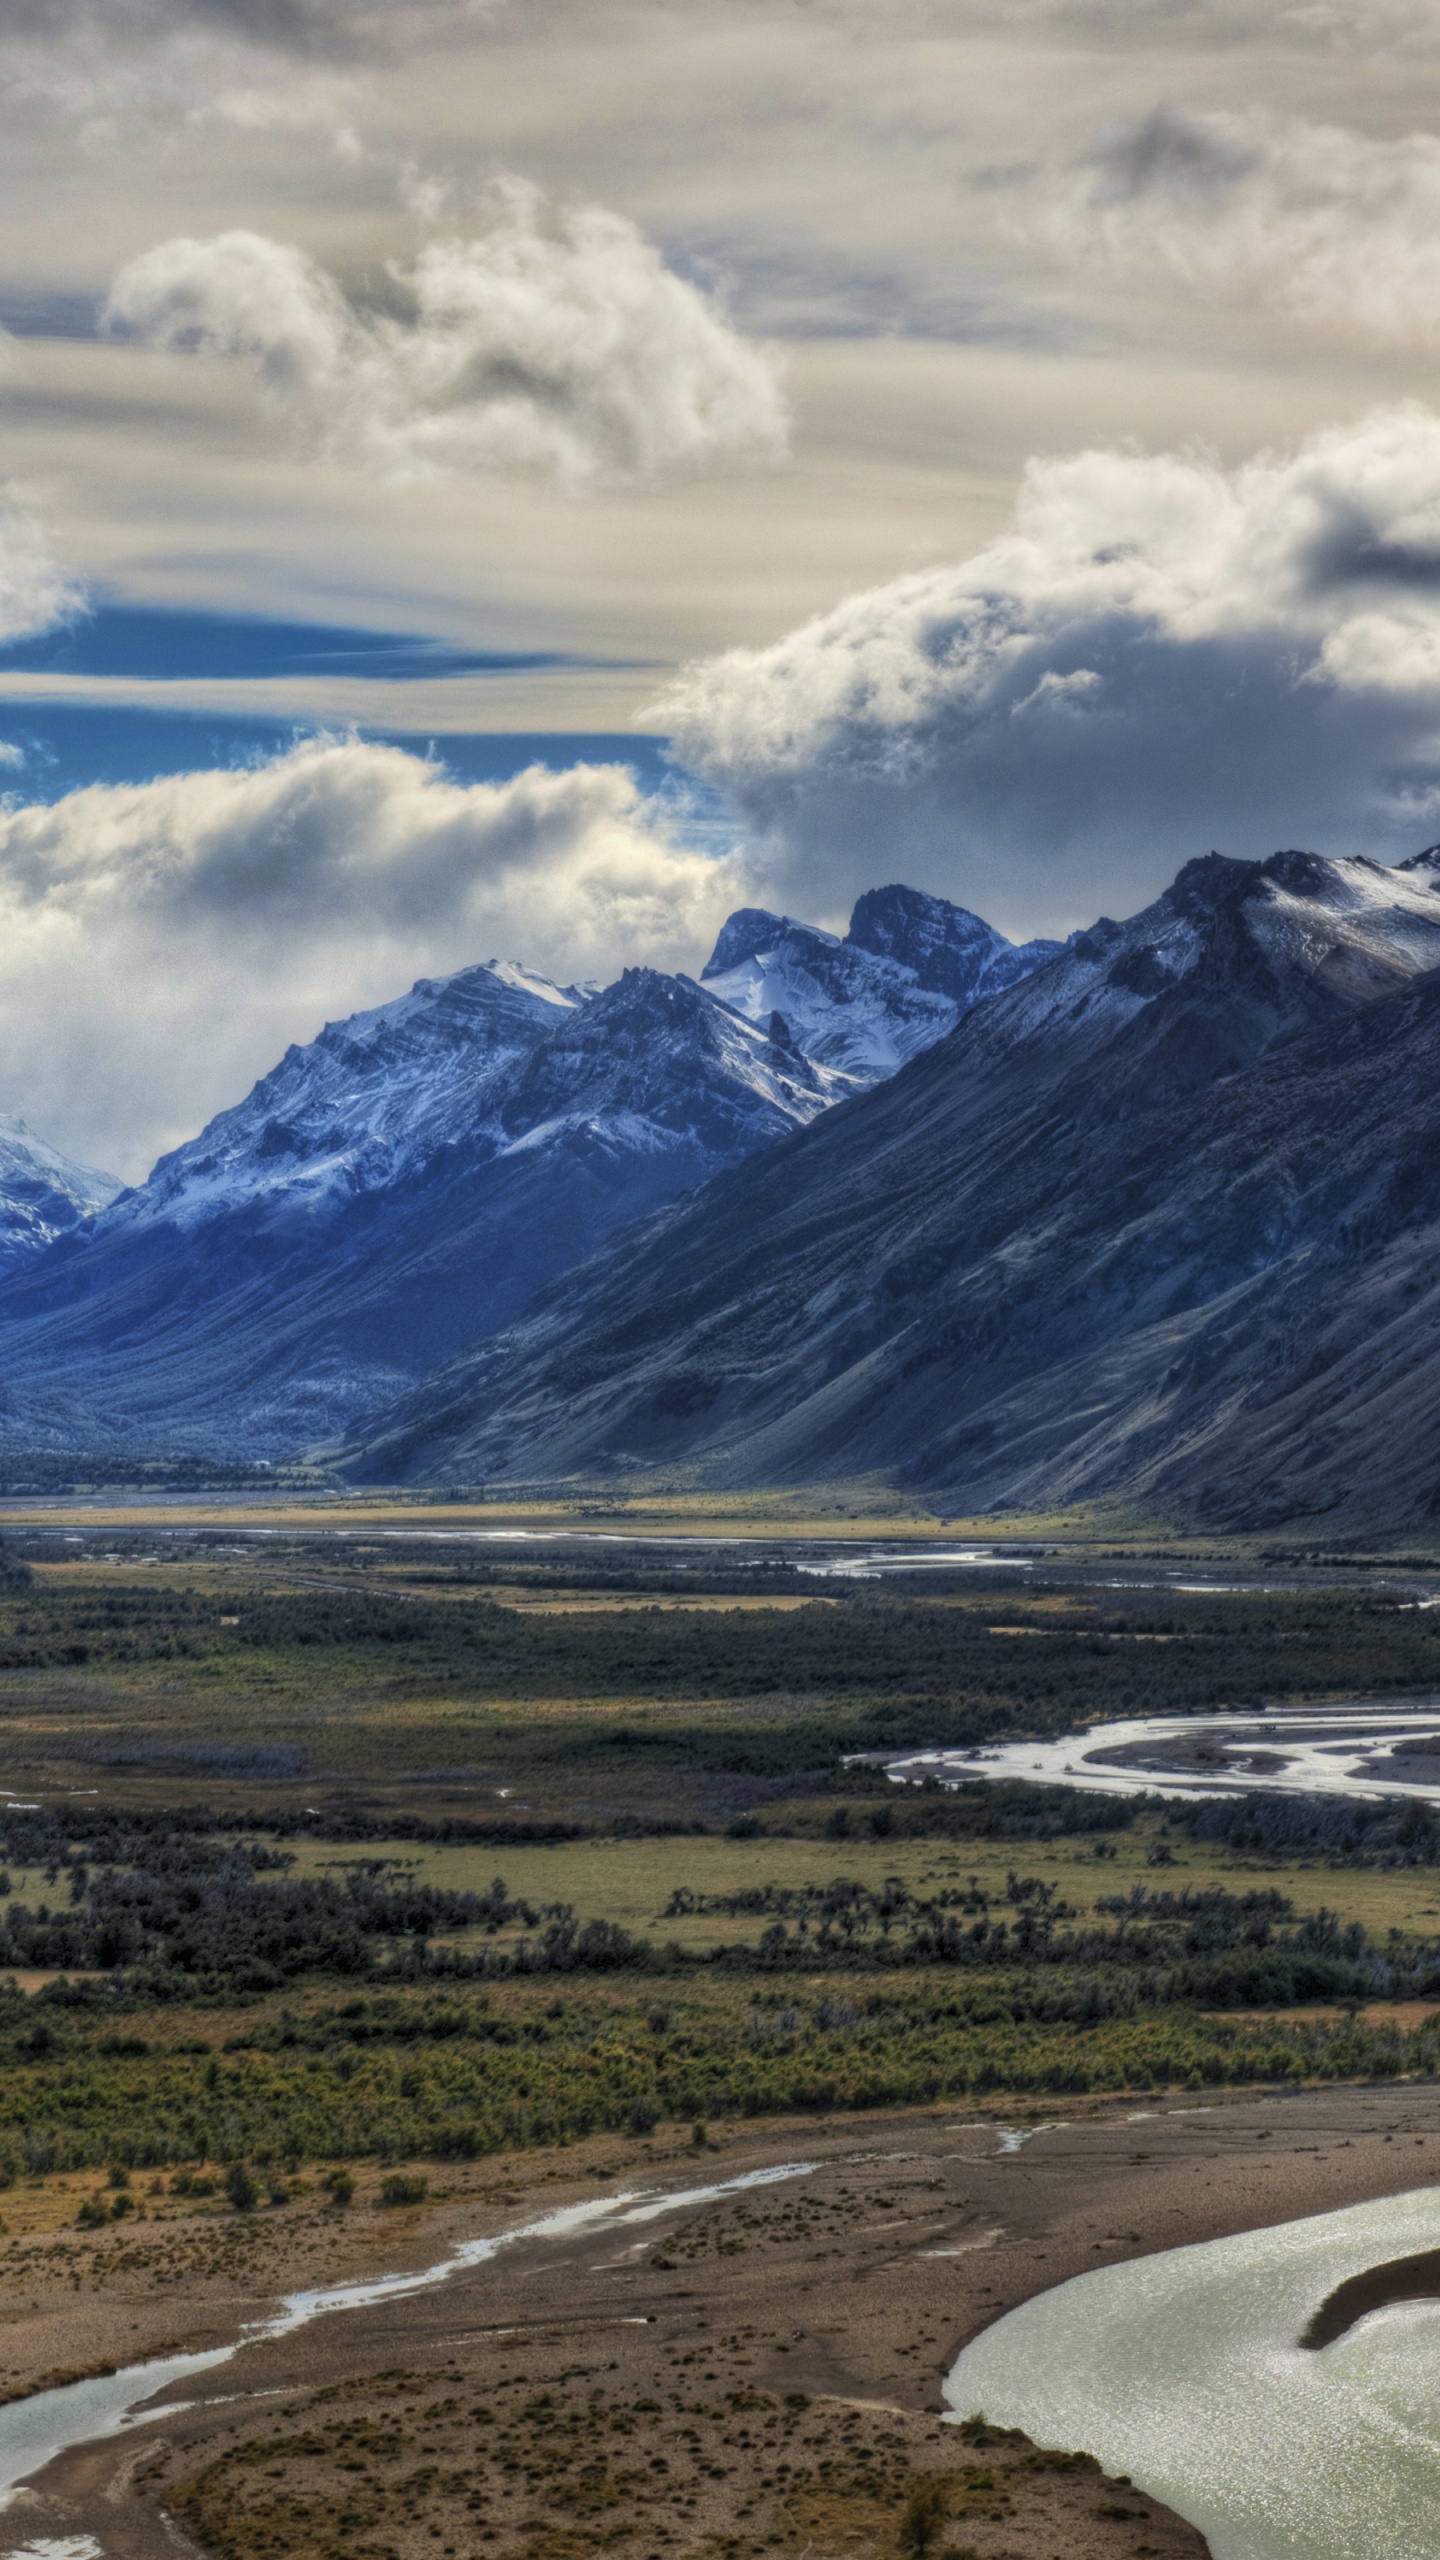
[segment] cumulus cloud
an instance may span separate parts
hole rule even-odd
[[[361,308],[303,252],[248,231],[165,242],[127,264],[111,289],[108,320],[157,346],[248,358],[266,395],[327,450],[399,480],[511,468],[546,470],[568,488],[640,482],[702,468],[728,456],[777,458],[785,443],[786,411],[772,359],[739,336],[703,292],[667,269],[655,248],[627,218],[591,205],[548,216],[538,189],[510,179],[494,190],[493,217],[478,237],[434,239],[411,264],[387,270],[397,309]]]
[[[49,806],[0,807],[0,1092],[5,1106],[81,1157],[138,1179],[157,1155],[248,1089],[293,1040],[312,1037],[324,1021],[397,995],[419,975],[443,974],[493,954],[517,958],[561,980],[612,976],[629,961],[697,967],[724,914],[748,892],[737,866],[684,845],[623,767],[533,768],[503,785],[458,785],[439,767],[397,749],[350,740],[318,740],[252,769],[187,772],[139,786],[85,788]]]
[[[758,834],[776,895],[835,909],[884,870],[972,900],[1011,925],[1078,922],[1099,903],[1132,906],[1196,851],[1259,852],[1299,841],[1332,852],[1399,853],[1440,834],[1440,417],[1403,405],[1228,473],[1204,456],[1092,451],[1028,466],[1011,530],[975,557],[855,596],[768,649],[734,651],[690,669],[656,707],[686,761],[728,792]]]
[[[1078,262],[1102,257],[1124,272],[1164,269],[1204,294],[1258,296],[1307,322],[1341,322],[1380,337],[1408,342],[1440,332],[1440,138],[1418,131],[1395,141],[1253,111],[1190,113],[1163,107],[1109,133],[1065,177],[1040,182],[1039,201],[1020,223]]]

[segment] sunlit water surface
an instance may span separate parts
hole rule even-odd
[[[1318,2305],[1344,2278],[1440,2243],[1440,2190],[1426,2190],[1087,2273],[1011,2312],[962,2352],[944,2387],[957,2418],[983,2411],[993,2423],[1021,2428],[1044,2446],[1085,2449],[1172,2507],[1207,2536],[1215,2560],[1440,2560],[1440,2303],[1399,2305],[1371,2315],[1319,2353],[1295,2344]]]

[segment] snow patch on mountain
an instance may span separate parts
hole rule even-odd
[[[1263,867],[1263,885],[1252,904],[1250,927],[1257,941],[1270,955],[1300,967],[1346,1001],[1359,1004],[1398,990],[1412,975],[1440,966],[1440,905],[1435,872],[1428,855],[1398,868],[1381,867],[1364,857],[1330,860],[1293,850],[1273,856]]]

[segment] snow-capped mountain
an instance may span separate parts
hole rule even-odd
[[[363,1192],[385,1189],[446,1144],[467,1142],[485,1125],[505,1075],[596,991],[556,985],[516,964],[491,960],[442,980],[422,980],[391,1003],[328,1025],[312,1043],[292,1047],[241,1103],[220,1114],[194,1139],[160,1159],[145,1183],[125,1196],[106,1232],[164,1224],[188,1231],[245,1207],[286,1216],[315,1214]]]
[[[33,1133],[21,1119],[0,1113],[0,1273],[19,1267],[60,1237],[71,1233],[114,1200],[123,1187],[114,1177],[70,1159]]]
[[[1033,971],[1061,947],[1051,941],[1014,946],[981,919],[946,901],[896,885],[867,893],[856,903],[845,938],[761,909],[742,909],[727,921],[701,977],[708,989],[751,1021],[764,1024],[777,1014],[806,1054],[851,1079],[857,1089],[874,1085],[950,1030],[969,1007]]]
[[[0,1289],[0,1431],[11,1441],[284,1454],[343,1429],[359,1411],[518,1313],[536,1289],[626,1224],[812,1118],[854,1089],[850,1080],[807,1058],[780,1025],[754,1026],[690,980],[636,968],[606,990],[558,986],[513,964],[493,962],[418,985],[397,1002],[328,1026],[70,1240]]]
[[[1154,906],[1124,923],[1103,920],[1022,981],[970,1010],[952,1034],[865,1095],[732,1171],[560,1280],[519,1324],[409,1393],[352,1454],[357,1478],[545,1475],[679,1462],[714,1483],[813,1482],[880,1469],[943,1498],[956,1513],[1044,1509],[1117,1492],[1191,1519],[1256,1524],[1316,1518],[1361,1528],[1435,1522],[1440,1489],[1440,856],[1395,870],[1289,852],[1254,865],[1211,857],[1188,865]]]

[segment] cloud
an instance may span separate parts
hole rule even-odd
[[[82,608],[83,596],[79,586],[54,561],[39,520],[17,493],[0,485],[0,645],[48,629]]]
[[[512,179],[495,188],[493,219],[479,237],[434,239],[409,266],[386,270],[396,309],[362,309],[303,252],[248,231],[167,242],[132,260],[114,281],[108,320],[158,346],[249,358],[265,394],[327,450],[396,480],[519,468],[545,470],[572,491],[597,483],[634,484],[702,468],[728,457],[776,459],[785,446],[786,412],[772,360],[740,337],[698,288],[673,274],[631,221],[593,205],[547,218],[538,190]]]
[[[221,125],[249,134],[319,134],[346,160],[362,153],[354,121],[362,91],[356,75],[367,52],[358,16],[347,26],[339,9],[275,0],[273,6],[191,6],[187,0],[7,0],[0,36],[0,102],[31,139],[37,118],[53,118],[93,157],[146,136],[170,156],[179,133]]]
[[[1290,456],[1263,455],[1231,474],[1203,456],[1092,451],[1027,467],[1012,528],[978,556],[857,595],[768,649],[734,651],[689,669],[654,709],[690,766],[726,791],[756,832],[776,895],[831,912],[883,871],[970,899],[1012,926],[1080,921],[1100,903],[1135,905],[1196,851],[1265,852],[1287,842],[1382,855],[1412,849],[1440,832],[1440,417],[1407,405],[1316,436]]]
[[[304,57],[378,55],[490,33],[508,42],[537,20],[546,32],[557,26],[634,19],[634,9],[607,8],[598,0],[423,0],[6,0],[15,27],[56,31],[103,18],[121,25],[130,37],[214,27],[254,45]],[[1320,50],[1433,40],[1437,29],[1436,0],[1265,0],[1169,0],[1158,13],[1151,0],[887,0],[886,25],[899,34],[1023,28],[1124,41],[1127,46],[1219,43]],[[820,24],[870,33],[876,21],[873,0],[806,0],[807,15]],[[749,30],[774,16],[772,0],[728,0],[707,10],[696,0],[693,14]],[[652,0],[647,14],[662,21],[667,0]]]
[[[1381,141],[1347,129],[1273,117],[1260,111],[1191,113],[1164,107],[1110,132],[1063,179],[1040,179],[1036,203],[1012,219],[1078,263],[1103,258],[1122,272],[1168,271],[1202,294],[1255,296],[1309,323],[1339,323],[1404,344],[1440,333],[1440,139],[1424,132]]]
[[[491,0],[7,0],[6,21],[10,38],[104,38],[127,46],[163,44],[198,34],[217,34],[255,49],[308,59],[318,57],[346,60],[384,50],[399,37],[441,39],[496,14]]]
[[[312,1038],[324,1021],[395,996],[421,974],[441,975],[493,954],[518,958],[562,980],[611,976],[635,958],[697,968],[725,913],[749,891],[737,865],[679,842],[664,812],[621,767],[532,768],[502,785],[456,785],[441,768],[395,748],[323,739],[250,769],[188,772],[134,787],[88,787],[48,806],[0,807],[0,1101],[71,1152],[137,1179],[160,1152],[239,1097],[294,1039]]]

